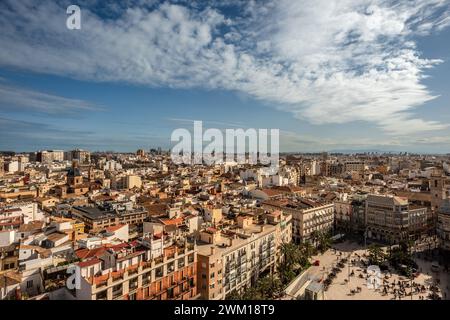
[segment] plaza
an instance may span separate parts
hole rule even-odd
[[[437,272],[432,270],[432,262],[419,258],[415,255],[414,259],[418,265],[418,271],[413,279],[399,275],[394,269],[390,268],[386,271],[382,271],[380,279],[380,285],[376,290],[368,287],[367,275],[368,251],[357,244],[352,242],[345,242],[334,245],[333,248],[320,255],[313,256],[312,261],[318,261],[321,263],[317,266],[313,265],[306,271],[309,277],[317,279],[324,284],[329,274],[334,273],[334,278],[324,292],[324,296],[326,300],[425,300],[430,299],[431,287],[436,286],[435,292],[443,299],[448,299],[449,295],[450,277],[448,272],[444,271],[441,266]]]

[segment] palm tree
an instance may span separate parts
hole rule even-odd
[[[238,291],[234,290],[233,291],[229,293],[226,297],[226,300],[242,300],[242,298]]]
[[[295,276],[294,267],[296,263],[300,260],[300,251],[298,246],[292,243],[283,243],[281,247],[282,259],[278,268],[281,280],[285,284],[291,281]]]
[[[322,253],[331,248],[332,243],[332,239],[330,234],[328,233],[320,233],[319,236],[319,243],[318,247],[319,249]]]
[[[318,230],[314,230],[311,234],[310,236],[311,240],[315,247],[317,247],[317,244],[320,238],[320,232]]]
[[[384,262],[385,258],[385,255],[382,249],[379,245],[375,244],[373,244],[368,248],[369,254],[369,262],[372,264],[378,265]]]
[[[272,275],[269,276],[261,279],[260,279],[257,284],[257,291],[259,291],[260,296],[261,296],[265,299],[273,299],[278,296],[279,296],[282,291],[283,286],[280,280]]]
[[[315,254],[315,250],[316,251],[313,245],[308,241],[306,241],[300,244],[300,249],[303,253],[305,255],[308,257],[310,257]]]
[[[257,288],[252,286],[252,287],[247,288],[244,292],[241,297],[242,300],[263,300],[263,298],[260,293],[258,289],[257,291]]]

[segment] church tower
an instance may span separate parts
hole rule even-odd
[[[72,166],[70,169],[67,174],[67,185],[71,187],[74,187],[83,183],[83,178],[81,174],[80,170],[78,166],[78,161],[74,161],[72,162]]]
[[[448,198],[447,197],[445,185],[445,178],[442,174],[442,173],[436,170],[432,174],[430,178],[430,182],[431,202],[432,210],[436,211],[441,205],[444,199]]]

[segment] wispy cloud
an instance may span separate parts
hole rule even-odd
[[[292,151],[315,152],[335,150],[372,150],[395,151],[403,151],[410,150],[420,152],[428,150],[428,152],[435,152],[438,150],[445,153],[445,149],[436,149],[436,146],[445,146],[447,149],[450,145],[450,138],[446,136],[431,136],[415,138],[404,136],[389,136],[384,138],[376,137],[356,137],[343,139],[336,137],[330,137],[324,138],[305,134],[301,134],[294,132],[281,130],[280,135],[280,149],[283,151]]]
[[[92,150],[98,149],[105,150],[132,151],[138,147],[146,147],[167,146],[170,141],[168,137],[155,134],[132,135],[120,133],[116,134],[109,132],[96,132],[88,130],[79,130],[71,128],[58,126],[58,124],[51,124],[34,121],[26,121],[4,117],[0,117],[0,150],[32,151],[39,149],[48,149],[59,148],[67,150],[74,148],[86,148]]]
[[[102,109],[86,101],[76,99],[72,99],[23,88],[10,85],[0,82],[0,110],[20,110],[24,109],[28,111],[32,111],[41,113],[57,115],[66,115],[86,111],[98,111]]]
[[[197,119],[176,118],[168,118],[166,119],[173,122],[184,123],[193,124],[194,121],[201,121],[206,124],[208,125],[224,127],[237,128],[242,128],[246,127],[245,125],[241,123],[229,122],[216,121]]]
[[[449,27],[449,0],[427,0],[399,1],[374,0],[258,1],[202,2],[175,1],[158,4],[153,1],[130,1],[120,6],[108,6],[108,19],[94,14],[98,8],[82,4],[82,30],[70,31],[65,28],[65,11],[62,5],[48,1],[20,1],[6,0],[1,3],[0,65],[96,81],[121,81],[144,85],[183,88],[199,87],[213,89],[217,88],[242,92],[314,124],[345,123],[361,120],[375,124],[387,134],[398,135],[446,129],[448,125],[437,120],[425,120],[416,115],[416,109],[436,97],[422,82],[425,71],[442,61],[423,58],[417,48],[415,39]],[[223,9],[226,5],[239,7],[241,14],[229,17]]]

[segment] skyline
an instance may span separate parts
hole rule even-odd
[[[0,73],[0,149],[13,151],[82,148],[92,150],[134,151],[139,148],[169,147],[171,132],[177,128],[191,129],[193,120],[201,120],[210,128],[280,128],[280,152],[307,152],[361,150],[446,154],[450,152],[449,76],[450,66],[450,2],[445,0],[403,2],[358,0],[336,1],[318,1],[306,8],[304,2],[266,1],[257,5],[253,1],[199,2],[173,1],[129,1],[119,4],[103,4],[98,1],[78,1],[82,14],[82,30],[68,30],[65,26],[67,1],[5,1],[1,3],[0,27],[6,31],[1,34]]]

